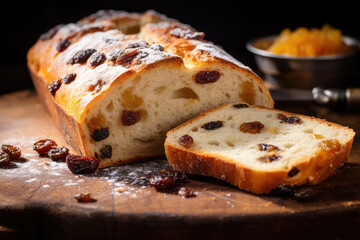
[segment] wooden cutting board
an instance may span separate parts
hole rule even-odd
[[[183,198],[178,195],[167,193],[160,193],[147,185],[146,176],[169,167],[165,158],[152,161],[103,169],[92,175],[75,175],[70,172],[65,163],[59,163],[47,158],[41,158],[32,149],[33,143],[41,139],[49,138],[54,140],[60,145],[69,147],[61,133],[55,126],[41,105],[35,93],[31,89],[0,96],[0,144],[9,144],[22,147],[22,159],[5,168],[0,168],[0,236],[13,238],[22,237],[38,239],[43,238],[62,239],[70,237],[81,237],[107,239],[130,236],[134,239],[138,237],[182,239],[199,238],[205,237],[209,239],[240,237],[284,236],[293,238],[316,236],[315,230],[322,236],[350,236],[359,231],[360,221],[360,147],[359,134],[356,135],[351,154],[348,160],[333,177],[316,186],[300,188],[305,194],[282,196],[255,195],[240,190],[220,181],[208,177],[190,176],[189,182],[184,185],[198,194],[195,198]],[[292,104],[277,105],[281,109],[311,115],[329,120],[353,128],[358,134],[360,129],[360,114],[338,113],[309,104]],[[89,193],[98,201],[94,203],[78,203],[74,197],[78,193]]]

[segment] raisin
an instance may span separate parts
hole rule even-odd
[[[10,155],[4,152],[0,152],[0,166],[6,166],[10,163],[11,157]]]
[[[164,47],[162,45],[158,44],[153,44],[153,46],[152,44],[150,48],[156,51],[164,51]]]
[[[144,48],[148,47],[148,44],[144,41],[140,40],[138,41],[132,42],[128,44],[125,48],[126,49],[140,48]]]
[[[187,178],[186,174],[183,173],[179,171],[171,170],[167,170],[163,172],[158,173],[160,174],[159,175],[172,177],[174,180],[176,184],[185,183],[187,180]]]
[[[124,52],[122,49],[116,48],[112,50],[108,53],[107,52],[107,56],[106,56],[108,60],[112,61],[116,61]]]
[[[278,160],[280,157],[280,155],[276,154],[272,154],[274,155],[269,155],[258,158],[258,160],[262,161],[263,162],[268,163]]]
[[[98,169],[99,165],[99,161],[97,158],[90,156],[82,156],[70,154],[69,153],[66,157],[66,162],[68,167],[71,171],[71,172],[75,174],[82,173],[93,173]]]
[[[280,185],[276,188],[272,190],[270,194],[274,196],[289,197],[293,195],[294,191],[294,187],[289,185],[282,184]]]
[[[92,138],[96,141],[100,141],[107,138],[109,135],[109,129],[106,127],[99,129],[95,129],[93,135],[92,133]]]
[[[201,71],[193,75],[193,80],[194,79],[196,83],[201,84],[213,83],[219,80],[220,76],[220,73],[217,71]]]
[[[293,177],[299,173],[300,171],[295,167],[294,167],[288,172],[288,176],[291,177]]]
[[[63,83],[66,84],[68,84],[74,81],[76,77],[76,73],[70,73],[72,74],[67,74],[63,79]]]
[[[146,52],[140,52],[137,57],[137,59],[142,59],[148,56],[149,54]]]
[[[176,185],[175,181],[172,177],[168,176],[165,176],[157,174],[158,175],[152,175],[149,179],[150,186],[152,186],[156,188],[158,190],[170,189],[175,187]]]
[[[40,154],[47,154],[52,148],[57,146],[56,142],[52,140],[48,139],[43,139],[45,140],[40,140],[34,143],[33,147],[33,151],[34,150]]]
[[[2,148],[1,146],[2,151],[6,153],[10,156],[12,160],[18,160],[20,158],[21,154],[21,149],[18,147],[10,145],[2,145]]]
[[[125,64],[129,62],[136,57],[138,53],[139,53],[137,49],[133,49],[135,50],[128,50],[124,52],[125,53],[121,55],[116,61],[117,64],[120,65]]]
[[[50,39],[57,33],[60,28],[64,26],[64,24],[60,24],[52,28],[46,32],[42,34],[41,34],[39,39],[42,40],[46,40]]]
[[[97,80],[95,84],[90,84],[88,88],[88,91],[95,91],[93,92],[98,93],[106,83],[106,82],[101,79]]]
[[[200,127],[206,130],[213,130],[223,127],[223,121],[214,121],[207,123]]]
[[[90,67],[94,67],[94,68],[100,65],[105,62],[106,58],[105,54],[98,52],[95,53],[90,56],[89,61]]]
[[[250,107],[246,104],[234,104],[233,107],[236,108],[248,108]]]
[[[76,53],[68,62],[68,64],[72,64],[81,63],[79,64],[85,63],[92,54],[96,52],[96,50],[94,49],[87,49],[85,50],[81,50]]]
[[[181,187],[178,192],[178,194],[185,198],[191,198],[196,197],[196,194],[188,189],[184,187]]]
[[[62,84],[62,79],[60,79],[62,78],[58,79],[50,83],[48,87],[49,92],[50,92],[54,97],[56,93],[60,88]]]
[[[244,132],[245,133],[258,134],[264,127],[264,126],[261,122],[257,121],[253,121],[255,122],[250,122],[244,123],[240,125],[240,131]]]
[[[180,145],[186,147],[184,148],[189,148],[193,143],[193,138],[189,135],[185,135],[181,137],[180,136],[179,141]]]
[[[60,52],[62,52],[67,49],[70,44],[72,43],[71,41],[66,39],[66,40],[61,41],[57,44],[56,49]]]
[[[111,158],[112,154],[112,146],[108,145],[105,145],[104,147],[100,149],[100,153],[102,158]]]
[[[87,193],[88,194],[77,194],[75,197],[76,200],[80,203],[96,202],[97,200],[93,198],[91,198],[91,194]]]
[[[204,38],[205,34],[202,32],[194,32],[188,29],[175,28],[170,31],[170,35],[171,35],[178,38],[192,39],[197,40],[202,40]]]
[[[123,125],[126,126],[134,125],[136,123],[141,120],[141,111],[134,111],[124,110],[123,112],[122,110],[121,120]]]
[[[68,148],[64,147],[60,148],[53,148],[49,150],[48,155],[52,160],[57,161],[65,161],[66,157],[69,153],[69,152]]]
[[[317,191],[315,191],[311,188],[300,188],[295,190],[293,196],[294,197],[296,201],[303,202],[309,201],[314,199]]]
[[[301,123],[301,119],[297,117],[293,116],[287,117],[284,115],[280,113],[278,113],[277,116],[277,118],[283,122],[291,124],[299,124]]]
[[[258,148],[259,146],[258,150],[262,151],[273,152],[279,151],[279,148],[276,146],[268,144],[258,144]]]

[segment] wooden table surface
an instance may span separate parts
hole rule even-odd
[[[189,239],[206,237],[207,239],[251,237],[282,237],[294,239],[312,236],[348,237],[360,232],[360,147],[359,134],[356,135],[350,157],[334,176],[316,186],[301,188],[312,193],[310,198],[256,195],[242,191],[223,182],[211,178],[196,176],[189,176],[189,182],[183,185],[197,193],[196,198],[182,198],[178,195],[157,192],[154,188],[148,186],[146,179],[149,174],[158,172],[165,168],[170,168],[165,158],[153,161],[107,168],[90,175],[75,175],[70,172],[65,163],[52,161],[51,159],[39,157],[32,149],[33,143],[40,139],[49,138],[54,140],[60,145],[69,147],[61,133],[52,122],[33,91],[27,90],[0,96],[0,144],[9,144],[22,147],[22,158],[8,167],[0,169],[0,239],[7,238],[49,239],[88,238],[111,239],[118,237],[170,239]],[[311,115],[351,127],[358,133],[360,129],[360,114],[338,113],[310,104],[299,104],[277,103],[278,108]],[[98,201],[94,203],[78,203],[74,197],[78,193],[89,193]]]

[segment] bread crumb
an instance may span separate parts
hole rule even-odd
[[[45,165],[49,165],[49,164],[47,161],[43,161],[44,166]]]
[[[207,188],[202,189],[205,191],[207,191]]]

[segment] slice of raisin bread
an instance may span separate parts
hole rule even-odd
[[[315,118],[257,106],[250,107],[246,104],[239,103],[237,104],[225,104],[215,109],[211,109],[188,121],[167,133],[167,138],[165,143],[166,155],[173,168],[187,173],[211,176],[224,180],[242,189],[258,194],[267,193],[282,184],[291,185],[316,184],[332,175],[335,171],[346,159],[350,152],[353,140],[355,134],[353,130],[339,125]]]

